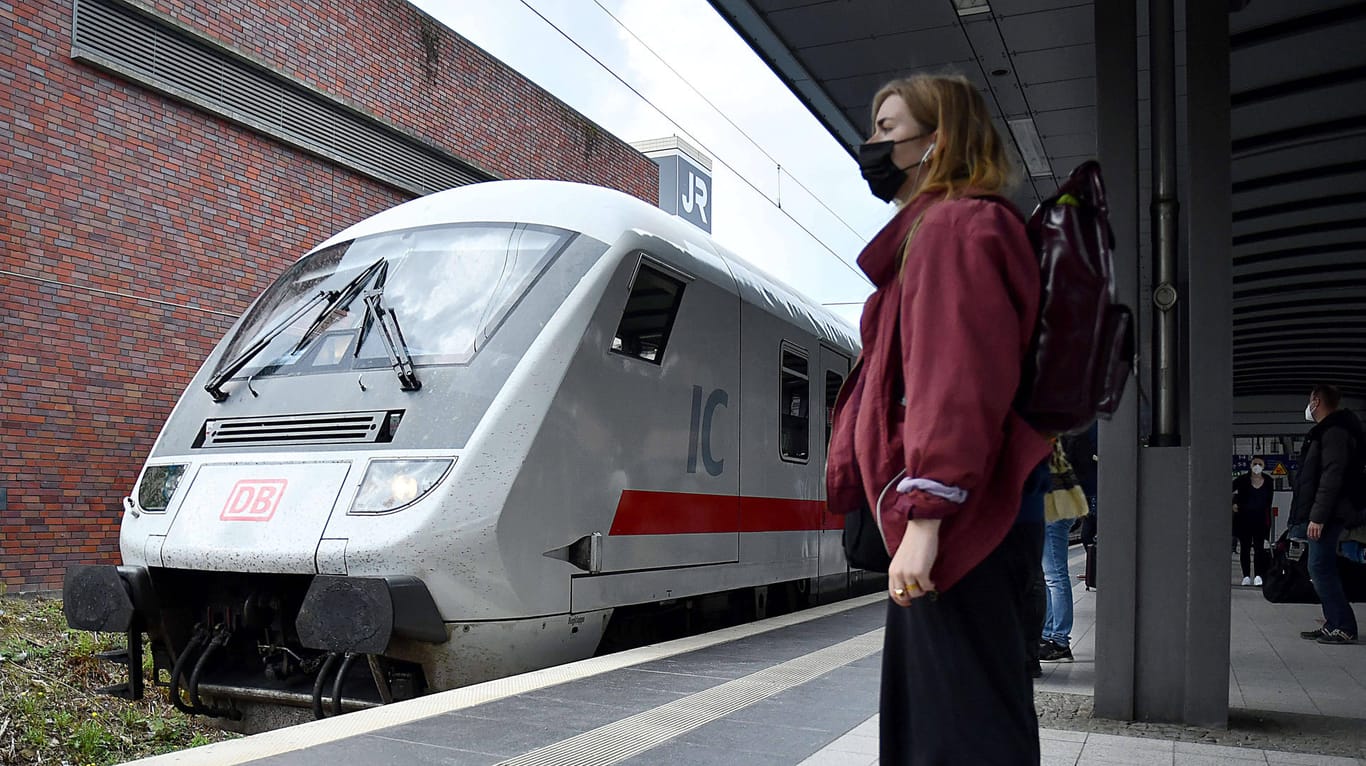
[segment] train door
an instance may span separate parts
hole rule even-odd
[[[744,469],[741,478],[741,521],[740,560],[750,584],[810,580],[815,577],[820,509],[817,485],[821,474],[819,406],[814,406],[819,355],[817,337],[763,307],[770,298],[746,302],[741,309],[744,329],[741,379],[743,411],[741,441]]]
[[[843,517],[834,515],[823,508],[821,515],[822,522],[819,534],[819,558],[816,590],[818,599],[823,600],[827,595],[844,592],[848,586],[848,568],[844,557],[842,543]],[[849,357],[822,344],[820,349],[817,384],[820,400],[823,404],[819,464],[823,467],[828,456],[826,452],[830,439],[835,400],[850,370]],[[821,481],[819,487],[819,496],[823,506],[826,499],[825,482]]]
[[[610,501],[616,510],[602,545],[601,572],[636,573],[632,585],[652,582],[645,572],[656,571],[661,582],[680,587],[679,577],[665,574],[662,570],[736,562],[738,557],[739,519],[739,305],[730,276],[726,272],[684,271],[667,261],[667,252],[641,253],[619,317],[609,317],[616,330],[605,353],[598,356],[603,369],[588,385],[597,411],[613,424],[618,442],[611,463],[620,488]],[[619,593],[622,601],[660,595],[652,589],[647,594]],[[706,576],[695,570],[689,580]]]

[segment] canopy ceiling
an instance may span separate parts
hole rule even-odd
[[[1366,394],[1366,72],[1366,2],[1239,0],[1230,14],[1233,187],[1234,394],[1304,394],[1315,381],[1335,382],[1356,397]],[[1090,0],[989,0],[988,12],[961,16],[949,0],[709,0],[838,140],[852,147],[863,140],[869,124],[870,96],[888,79],[919,71],[956,71],[969,77],[985,92],[999,127],[1010,137],[1027,179],[1015,197],[1027,210],[1075,165],[1096,154],[1094,12]],[[1141,201],[1148,199],[1147,37],[1139,40]],[[1178,99],[1183,100],[1184,41],[1178,12]],[[1028,123],[1035,127],[1042,156],[1031,157]],[[1146,3],[1140,3],[1140,29],[1146,27]],[[1184,107],[1178,113],[1178,136],[1184,132]]]

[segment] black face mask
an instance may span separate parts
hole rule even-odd
[[[858,148],[858,159],[862,176],[866,180],[873,195],[885,202],[891,202],[907,179],[906,170],[923,165],[934,145],[932,145],[921,161],[904,168],[897,166],[891,158],[897,144],[922,138],[927,134],[921,134],[905,139],[863,143]]]

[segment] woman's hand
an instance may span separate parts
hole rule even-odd
[[[900,545],[889,567],[889,592],[893,601],[902,606],[909,606],[912,600],[934,592],[935,587],[929,576],[937,557],[940,519],[910,519]]]

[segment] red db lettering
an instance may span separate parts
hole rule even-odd
[[[287,485],[287,479],[250,479],[238,481],[234,486],[220,515],[220,520],[229,521],[269,521],[275,513]]]

